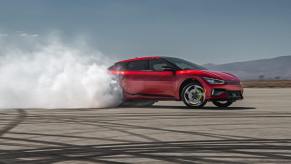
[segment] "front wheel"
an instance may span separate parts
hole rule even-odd
[[[224,101],[212,101],[212,103],[218,107],[226,107],[230,106],[233,102],[234,101],[226,100]]]
[[[191,83],[187,85],[186,85],[183,89],[181,94],[183,102],[185,103],[185,105],[191,108],[200,108],[204,106],[207,102],[205,99],[205,92],[204,88],[200,85],[196,83]]]

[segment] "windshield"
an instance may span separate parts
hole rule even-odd
[[[184,70],[205,70],[207,69],[201,66],[187,61],[182,59],[170,57],[164,57],[164,59],[165,59],[169,62],[175,65],[181,69]]]

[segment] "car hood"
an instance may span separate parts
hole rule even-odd
[[[239,81],[240,79],[236,76],[232,74],[226,72],[216,71],[204,70],[202,71],[206,74],[204,75],[208,75],[208,77],[222,79],[222,80],[231,81]]]
[[[206,70],[184,70],[179,73],[183,74],[194,75],[204,77],[214,78],[228,81],[240,81],[240,79],[236,76],[232,74],[225,72],[218,71]]]

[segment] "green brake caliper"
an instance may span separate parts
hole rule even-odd
[[[197,100],[201,100],[201,99],[203,96],[203,94],[201,90],[199,89],[195,90],[197,91]]]

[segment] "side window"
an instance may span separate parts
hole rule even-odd
[[[165,61],[160,59],[153,59],[155,60],[150,60],[150,70],[157,71],[163,71],[165,66],[169,66],[170,67],[171,65]]]
[[[146,60],[136,60],[138,61],[133,61],[128,63],[127,69],[130,70],[149,70],[148,65],[148,61]]]

